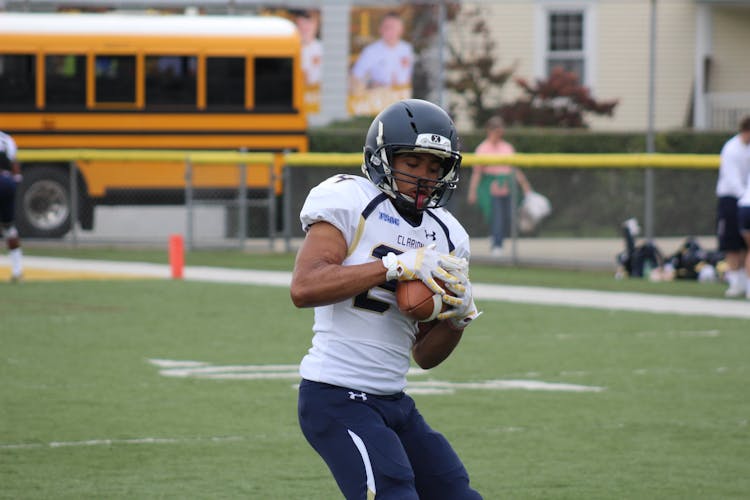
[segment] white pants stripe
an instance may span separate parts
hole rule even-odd
[[[367,488],[368,488],[367,497],[368,499],[375,498],[376,489],[374,479],[372,468],[368,452],[364,443],[360,437],[349,429],[348,432],[352,440],[359,451],[365,467]]]

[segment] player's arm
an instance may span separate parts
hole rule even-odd
[[[450,320],[432,320],[434,321],[423,323],[419,323],[415,342],[412,348],[412,356],[416,363],[423,369],[431,369],[443,362],[453,351],[461,339],[463,333],[463,329],[455,329],[451,325]]]
[[[318,222],[311,225],[296,258],[290,290],[292,302],[298,307],[311,307],[335,303],[350,298],[385,282],[387,270],[380,260],[358,265],[342,266],[348,251],[347,243],[339,229],[327,222]]]
[[[431,322],[418,323],[418,330],[412,350],[412,355],[415,361],[420,367],[427,369],[437,366],[449,356],[458,344],[466,327],[481,314],[477,309],[473,299],[472,286],[464,270],[452,270],[454,276],[459,277],[459,282],[455,284],[446,283],[446,287],[459,299],[460,303],[439,314],[437,319]]]

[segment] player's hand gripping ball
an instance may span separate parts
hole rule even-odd
[[[398,281],[396,288],[396,298],[399,310],[406,315],[415,320],[422,322],[431,321],[450,306],[443,301],[443,297],[439,294],[433,292],[422,280]],[[456,295],[445,287],[445,283],[441,280],[435,279],[439,286],[445,290],[447,295],[454,296]]]

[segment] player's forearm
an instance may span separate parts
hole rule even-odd
[[[448,320],[443,321],[435,321],[430,324],[433,325],[426,330],[423,325],[412,350],[412,355],[416,363],[423,369],[431,369],[443,362],[452,352],[460,341],[463,330],[456,330],[451,327]]]
[[[311,269],[304,273],[294,272],[290,292],[293,303],[298,307],[312,307],[331,304],[350,298],[381,284],[386,281],[386,269],[380,261],[350,266],[344,266],[336,264],[324,263]]]

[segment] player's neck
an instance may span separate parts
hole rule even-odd
[[[421,225],[423,216],[423,212],[418,212],[415,208],[406,206],[400,206],[401,204],[397,203],[393,203],[397,211],[411,226],[416,227]]]

